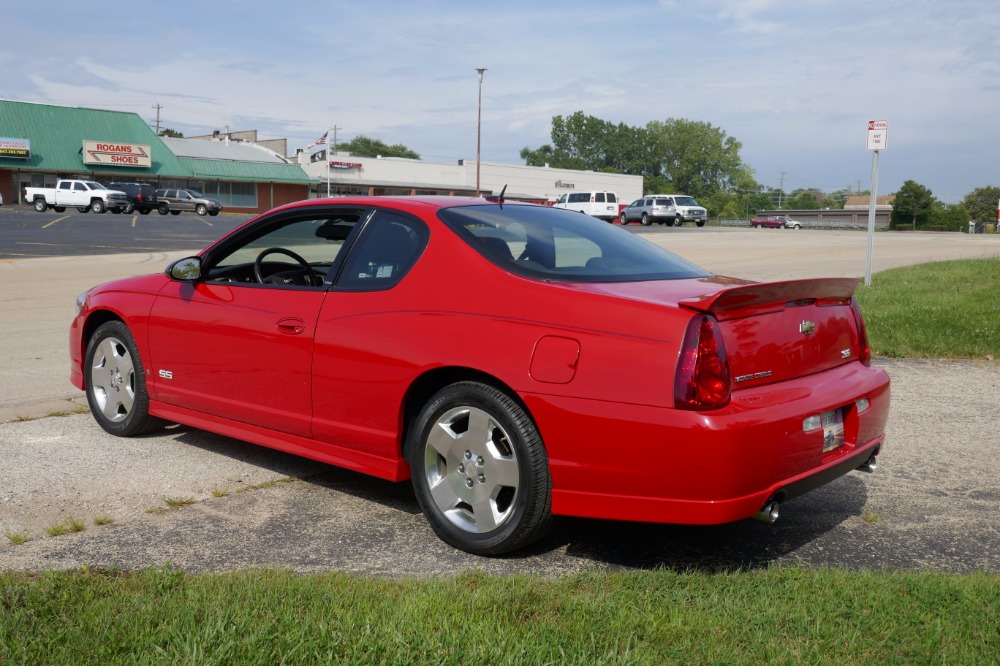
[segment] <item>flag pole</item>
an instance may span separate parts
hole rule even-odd
[[[325,148],[327,171],[327,197],[331,197],[331,181],[330,164],[332,157],[330,153],[330,148],[329,135],[331,130],[328,128],[325,138],[326,147]]]

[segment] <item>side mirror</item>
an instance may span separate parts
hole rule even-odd
[[[202,276],[202,263],[199,257],[195,256],[180,259],[169,265],[165,271],[167,275],[173,279],[183,281],[194,281],[199,280]]]

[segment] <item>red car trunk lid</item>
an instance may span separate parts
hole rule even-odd
[[[859,282],[855,279],[835,278],[802,280],[736,286],[694,298],[679,300],[678,305],[711,314],[719,321],[725,342],[734,389],[781,381],[820,372],[859,358],[859,336],[850,302]]]

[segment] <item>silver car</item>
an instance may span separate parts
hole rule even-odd
[[[223,206],[219,200],[208,197],[195,190],[185,189],[168,189],[158,189],[156,195],[158,212],[162,215],[169,213],[176,215],[183,211],[192,211],[201,216],[208,215],[215,216],[222,210]]]

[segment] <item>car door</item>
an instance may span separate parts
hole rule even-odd
[[[322,306],[315,341],[314,370],[314,437],[388,460],[395,459],[399,420],[399,406],[412,378],[413,367],[402,360],[401,348],[407,348],[406,325],[412,315],[406,278],[428,244],[429,232],[424,222],[405,213],[380,209],[375,211],[360,232]]]
[[[363,212],[316,208],[305,212],[296,211],[265,218],[203,257],[202,277],[192,281],[173,280],[155,300],[149,319],[152,391],[156,399],[164,403],[281,432],[306,437],[311,435],[313,346],[318,316],[327,293],[327,275]],[[287,250],[307,261],[315,281],[306,285],[304,271]]]

